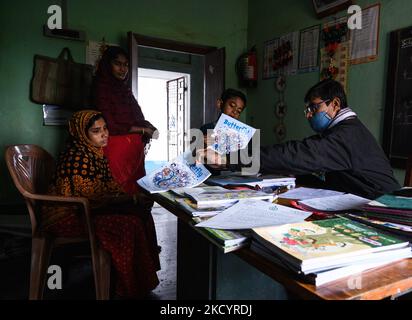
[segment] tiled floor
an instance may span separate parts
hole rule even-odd
[[[26,226],[22,233],[29,230],[29,222],[26,215],[8,217],[0,215],[0,300],[9,299],[27,299],[28,293],[30,262],[30,237],[24,237],[20,235],[12,235],[6,232],[11,226],[16,227]],[[52,256],[51,263],[62,266],[63,271],[63,290],[52,291],[45,288],[44,299],[95,299],[91,262],[89,258],[74,256],[74,253],[78,254],[79,250],[87,253],[87,249],[71,247],[59,250]],[[176,217],[156,204],[152,212],[155,221],[158,241],[162,249],[160,255],[161,269],[158,273],[160,284],[147,299],[162,300],[176,300]]]

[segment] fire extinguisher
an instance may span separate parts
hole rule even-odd
[[[247,52],[241,55],[238,59],[236,63],[236,71],[239,81],[240,86],[245,87],[257,87],[257,80],[258,76],[257,71],[258,66],[257,65],[257,54],[255,46]]]

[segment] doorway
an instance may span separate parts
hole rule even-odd
[[[150,122],[155,125],[159,132],[159,139],[152,141],[145,160],[146,173],[149,173],[167,162],[172,160],[186,150],[187,144],[185,137],[190,127],[190,74],[154,69],[138,68],[138,100],[146,119]]]

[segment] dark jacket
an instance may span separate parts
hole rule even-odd
[[[387,158],[383,151],[367,128],[356,118],[351,118],[343,121],[330,129],[326,130],[322,135],[315,135],[307,138],[302,141],[293,141],[261,148],[260,163],[262,173],[274,173],[304,175],[317,174],[323,177],[323,182],[319,185],[325,188],[352,193],[372,200],[384,193],[389,193],[401,187],[393,175],[393,171]]]

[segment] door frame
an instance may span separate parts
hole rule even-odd
[[[225,52],[225,48],[219,48],[212,46],[202,45],[183,42],[147,36],[131,32],[130,30],[127,34],[129,51],[129,75],[129,85],[136,98],[138,95],[138,46],[149,47],[159,49],[204,56],[205,58],[204,71],[204,75],[203,122],[205,123],[215,121],[219,113],[215,105],[215,100],[219,98],[225,87],[225,65],[226,59]],[[208,64],[214,61],[214,59],[223,61],[221,68],[221,77],[215,75]]]

